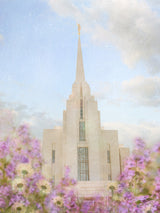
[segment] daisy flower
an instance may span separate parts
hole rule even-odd
[[[17,178],[12,181],[12,186],[13,190],[24,191],[25,187],[25,183],[24,179],[20,178]]]
[[[45,194],[49,194],[51,190],[51,186],[49,182],[46,180],[43,179],[39,180],[39,182],[37,184],[38,189],[43,193]]]
[[[63,198],[59,196],[57,196],[53,198],[53,201],[54,205],[55,205],[60,208],[63,206]]]
[[[20,163],[22,164],[18,164],[17,169],[16,167],[17,174],[21,177],[27,177],[33,174],[33,170],[31,164],[27,163]]]
[[[26,213],[26,208],[23,203],[16,202],[15,204],[14,202],[14,206],[13,204],[12,208],[16,213]]]

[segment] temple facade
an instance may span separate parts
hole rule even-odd
[[[109,181],[114,181],[123,169],[123,161],[129,154],[129,148],[119,147],[118,140],[118,130],[105,130],[101,128],[100,116],[100,112],[98,111],[97,102],[91,94],[89,86],[85,79],[80,38],[80,33],[79,31],[78,48],[77,58],[76,77],[75,81],[73,84],[72,89],[72,93],[69,97],[66,104],[66,109],[63,113],[63,126],[53,129],[44,129],[42,151],[45,162],[43,169],[43,173],[46,177],[54,179],[56,184],[60,181],[64,174],[65,166],[69,166],[71,170],[70,174],[72,178],[76,179],[81,187],[86,186],[100,184]]]

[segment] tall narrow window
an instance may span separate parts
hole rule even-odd
[[[110,150],[107,150],[107,163],[110,163]]]
[[[81,181],[88,181],[89,179],[89,170],[88,155],[88,148],[86,147],[79,147],[78,150],[78,180]]]
[[[80,119],[83,119],[83,100],[81,98],[80,103]]]
[[[52,178],[53,183],[55,186],[55,174]]]
[[[55,163],[55,150],[52,150],[52,163]]]
[[[108,176],[108,180],[112,180],[111,175],[110,173]]]
[[[81,141],[85,141],[85,122],[84,121],[80,121],[79,124],[79,140]]]

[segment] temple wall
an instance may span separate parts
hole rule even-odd
[[[77,100],[70,100],[72,101],[67,101],[67,109],[65,115],[64,123],[65,123],[64,129],[65,129],[64,135],[63,154],[64,166],[69,166],[71,170],[71,176],[76,179],[77,179],[77,146],[79,138],[79,101]]]
[[[62,129],[46,129],[45,131],[44,129],[43,140],[42,155],[45,161],[44,166],[43,164],[42,170],[43,174],[48,178],[52,178],[55,179],[56,182],[60,180],[62,177],[62,158],[63,160],[62,151]],[[52,163],[52,150],[55,150],[55,163]]]
[[[128,156],[129,158],[130,150],[130,149],[126,147],[120,147],[119,149],[120,163],[120,172],[122,172],[124,168],[126,159],[127,159]]]
[[[119,152],[118,135],[118,131],[114,130],[102,130],[102,134],[101,149],[101,163],[103,171],[103,176],[104,180],[108,180],[109,172],[111,176],[111,180],[116,180],[117,177],[120,173],[120,169]],[[110,163],[107,162],[107,150],[111,151],[110,152]]]
[[[99,144],[100,138],[100,124],[99,113],[97,109],[97,102],[93,100],[87,100],[86,103],[85,111],[86,129],[87,140],[88,144],[89,156],[89,169],[90,181],[97,181],[101,179],[100,160],[100,148]]]

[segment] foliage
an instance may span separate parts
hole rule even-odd
[[[145,212],[145,213],[160,212],[160,144],[156,145],[152,149],[147,147],[143,140],[138,138],[135,142],[135,148],[131,156],[127,159],[125,167],[123,173],[119,176],[118,186],[114,193],[112,200],[112,208],[111,212],[129,213],[130,212],[140,213]]]
[[[145,213],[160,212],[160,143],[151,149],[147,147],[145,143],[140,139],[137,138],[135,148],[131,156],[127,159],[125,169],[116,182],[110,182],[107,189],[109,193],[106,197],[96,196],[89,199],[80,199],[76,194],[75,185],[76,187],[76,181],[70,178],[69,175],[70,169],[66,166],[65,176],[56,187],[52,181],[47,179],[41,174],[41,169],[43,162],[41,154],[40,145],[39,141],[31,137],[27,126],[24,125],[14,130],[12,134],[3,140],[0,141],[0,212],[3,213],[59,213],[67,213],[71,212],[78,213],[78,212],[85,213],[89,212],[102,213]]]
[[[29,131],[27,126],[23,125],[13,132],[12,135],[8,137],[4,140],[0,141],[0,212],[31,212],[39,209],[43,211],[41,212],[46,212],[46,209],[44,205],[44,201],[51,187],[49,182],[43,177],[41,173],[42,159],[40,149],[39,141],[30,137]]]

